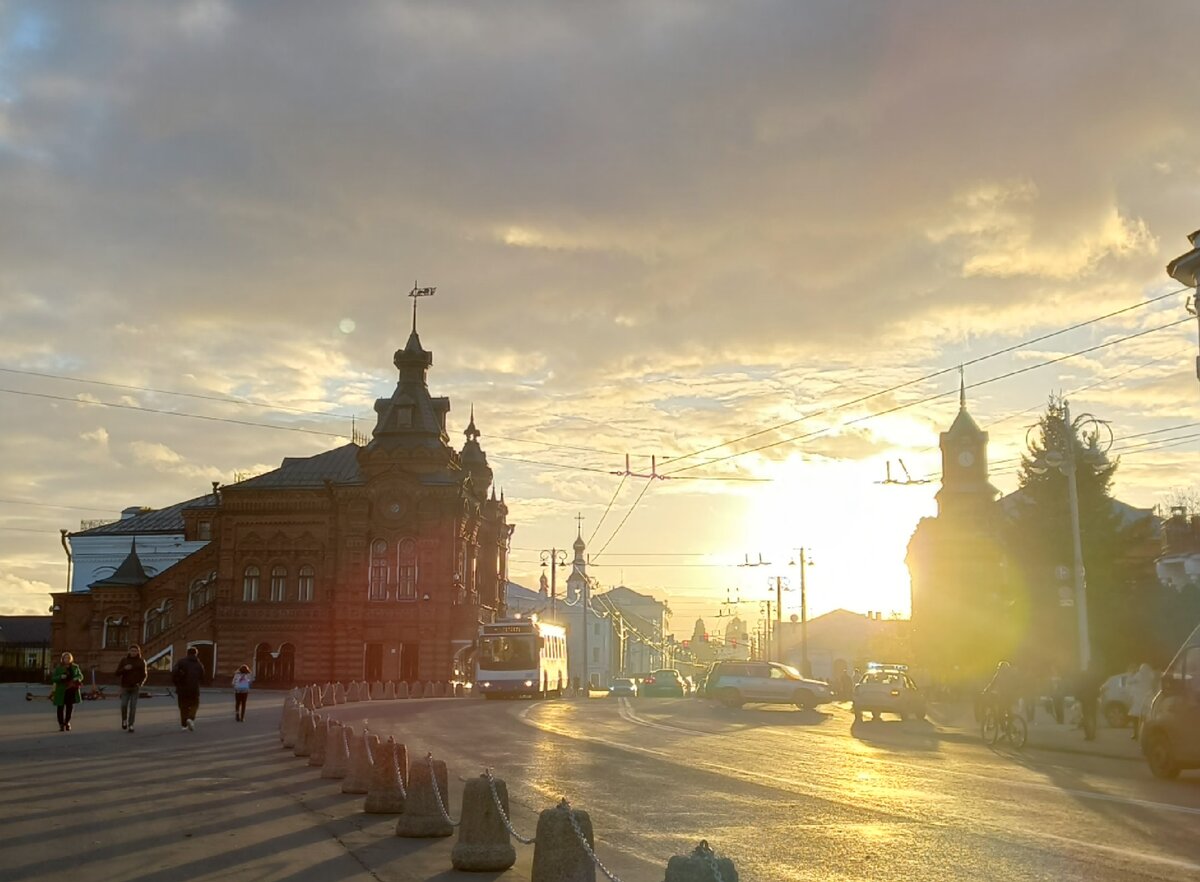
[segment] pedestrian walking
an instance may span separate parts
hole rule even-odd
[[[138,699],[141,687],[147,679],[147,665],[136,643],[129,647],[127,655],[118,665],[115,674],[119,678],[121,690],[120,697],[121,727],[128,732],[133,732]]]
[[[197,647],[189,647],[186,656],[175,665],[172,671],[172,679],[175,686],[181,721],[181,729],[190,731],[194,730],[196,715],[198,711],[200,695],[200,686],[205,676],[205,669],[199,660]]]
[[[69,652],[62,652],[59,663],[52,672],[52,681],[54,688],[52,697],[61,731],[70,731],[73,706],[82,699],[81,690],[83,675],[81,668],[74,663],[73,655]]]
[[[232,683],[235,699],[235,720],[244,721],[246,706],[251,684],[254,679],[249,667],[243,663],[233,675]]]
[[[1128,715],[1131,721],[1132,731],[1132,739],[1137,740],[1140,734],[1141,722],[1149,711],[1151,702],[1158,689],[1159,676],[1149,664],[1143,663],[1132,677],[1130,683],[1131,701]]]
[[[1080,674],[1076,691],[1076,697],[1080,706],[1085,741],[1092,741],[1096,739],[1097,725],[1097,716],[1099,701],[1099,693],[1103,680],[1098,664],[1093,660],[1085,670]]]

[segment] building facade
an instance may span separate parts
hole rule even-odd
[[[125,520],[126,557],[111,575],[89,565],[85,572],[94,579],[80,590],[54,594],[53,646],[73,652],[80,663],[102,673],[114,668],[130,642],[138,642],[154,668],[167,668],[191,646],[197,646],[208,670],[224,681],[240,664],[251,664],[261,685],[340,679],[448,680],[461,675],[481,621],[490,621],[504,612],[507,556],[512,531],[505,502],[492,490],[492,476],[472,414],[461,450],[451,446],[447,430],[448,398],[431,396],[427,383],[433,355],[422,347],[415,325],[406,345],[393,356],[399,379],[391,396],[375,401],[377,423],[366,446],[351,443],[314,456],[287,458],[272,472],[218,488],[212,494],[172,508],[171,518],[180,522],[179,548],[190,551],[157,573],[142,565],[137,520],[154,516],[150,511]],[[70,537],[74,549],[120,529],[108,525]],[[86,570],[77,553],[75,573]]]

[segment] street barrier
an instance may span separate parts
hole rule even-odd
[[[384,685],[383,700],[395,700],[396,696],[395,685],[394,681],[389,680]]]
[[[341,790],[343,794],[366,794],[369,789],[373,769],[371,760],[373,749],[378,750],[378,737],[368,733],[364,730],[362,738],[354,737],[352,732],[349,740],[350,754],[350,768],[348,774],[343,780]]]
[[[386,743],[364,729],[360,738],[351,727],[306,708],[306,702],[321,702],[321,688],[312,686],[293,691],[284,701],[279,725],[281,741],[299,757],[307,757],[309,765],[322,766],[321,778],[341,779],[340,790],[346,794],[365,794],[364,813],[398,815],[395,836],[409,838],[449,837],[459,826],[459,836],[451,852],[451,865],[459,871],[502,872],[516,864],[516,852],[511,840],[533,847],[531,882],[595,882],[597,868],[611,882],[622,882],[595,854],[594,833],[588,812],[574,809],[566,798],[539,814],[535,837],[525,838],[512,827],[507,785],[487,768],[477,778],[464,779],[459,822],[449,814],[448,768],[428,752],[423,760],[409,766],[406,746],[389,736]],[[739,882],[736,866],[728,857],[718,857],[705,839],[689,854],[671,856],[667,862],[665,882]],[[372,700],[374,693],[384,694],[384,684],[353,681],[345,691],[340,683],[325,687],[332,701]],[[415,681],[412,686],[412,697],[463,696],[462,684]],[[407,698],[408,684],[387,682],[392,698]]]
[[[347,745],[347,727],[338,721],[332,721],[327,741],[325,762],[322,768],[321,777],[328,779],[344,779],[348,773],[349,761],[349,753]]]
[[[448,815],[442,793],[448,793],[447,785],[448,777],[445,762],[432,760],[432,756],[427,756],[426,761],[413,764],[409,771],[409,789],[403,815],[398,819],[395,834],[400,837],[417,838],[445,837],[453,834],[455,824]]]
[[[334,684],[333,693],[334,704],[337,705],[345,704],[347,702],[346,691],[340,681]]]
[[[468,871],[504,871],[516,863],[516,852],[509,835],[515,836],[508,819],[508,796],[505,782],[492,777],[489,770],[484,774],[465,783],[461,804],[461,824],[457,841],[452,850],[452,866],[456,869]]]
[[[317,718],[312,740],[307,765],[315,767],[322,767],[325,762],[327,740],[328,740],[330,720],[327,716],[322,715]]]
[[[295,757],[308,757],[311,752],[311,744],[315,734],[315,713],[307,710],[302,716],[297,739],[293,751]]]
[[[405,747],[389,737],[387,742],[381,744],[377,751],[372,744],[373,758],[373,768],[363,809],[364,813],[379,814],[397,814],[405,811],[407,806],[407,794],[400,772],[401,757],[406,763],[407,755]]]

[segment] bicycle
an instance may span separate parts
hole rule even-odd
[[[1014,749],[1019,750],[1023,748],[1027,741],[1028,731],[1026,721],[1019,715],[1014,714],[1009,710],[1005,710],[998,715],[996,709],[990,707],[985,711],[981,726],[981,737],[988,746],[995,746],[1002,738],[1008,740]]]

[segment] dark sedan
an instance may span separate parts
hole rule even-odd
[[[639,690],[639,694],[643,697],[683,697],[688,693],[683,679],[678,670],[668,669],[654,671],[645,678]]]

